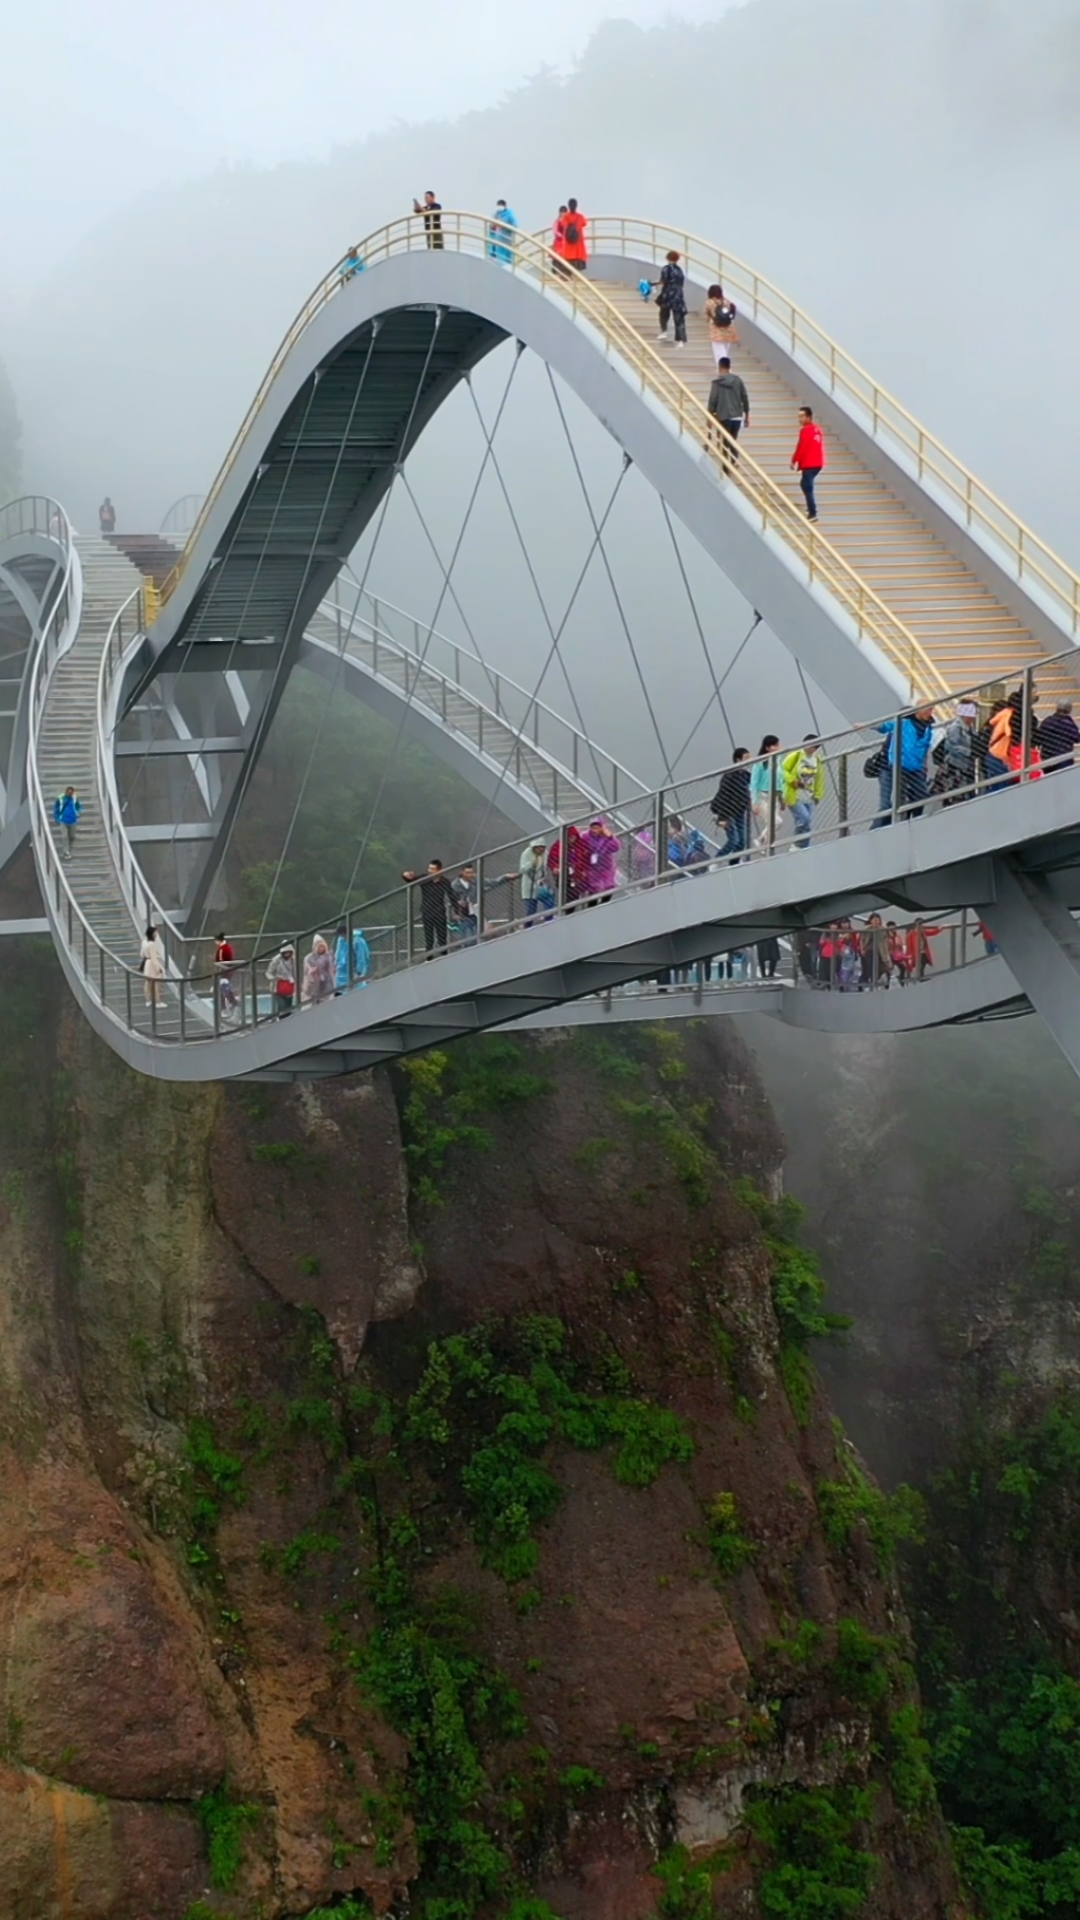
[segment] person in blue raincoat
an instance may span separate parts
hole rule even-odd
[[[508,206],[506,200],[500,199],[497,203],[494,218],[489,227],[489,241],[488,252],[490,257],[505,264],[512,263],[514,245],[513,234],[517,227],[516,215]]]
[[[335,970],[335,992],[339,994],[348,989],[350,985],[366,985],[371,962],[370,949],[361,929],[355,927],[352,938],[352,980],[349,976],[349,945],[346,924],[342,923],[338,926],[335,938],[334,966]]]
[[[53,813],[54,821],[63,827],[66,840],[65,858],[70,858],[74,850],[76,827],[82,811],[81,803],[73,786],[68,786],[62,794],[54,801]]]

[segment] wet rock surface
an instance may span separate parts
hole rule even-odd
[[[0,1679],[6,1728],[0,1772],[0,1911],[26,1920],[181,1920],[197,1900],[224,1916],[285,1920],[347,1893],[391,1913],[434,1871],[410,1740],[387,1682],[370,1679],[372,1650],[420,1630],[517,1700],[501,1732],[476,1729],[477,1819],[510,1876],[565,1920],[655,1914],[673,1847],[715,1864],[715,1913],[754,1916],[769,1847],[746,1826],[747,1807],[762,1790],[840,1792],[848,1778],[873,1785],[857,1841],[875,1860],[873,1913],[886,1920],[947,1920],[957,1892],[935,1813],[908,1818],[873,1752],[869,1715],[842,1695],[828,1653],[843,1617],[902,1640],[906,1630],[892,1575],[861,1538],[829,1542],[818,1488],[846,1471],[826,1403],[812,1385],[797,1418],[784,1377],[768,1237],[738,1183],[775,1197],[783,1149],[747,1054],[720,1022],[668,1039],[538,1040],[451,1072],[419,1103],[415,1078],[359,1077],[326,1090],[171,1090],[133,1079],[103,1050],[49,984],[11,1066],[31,1089],[17,1128],[0,1128],[0,1447]],[[618,1439],[581,1445],[561,1429],[536,1457],[554,1484],[528,1576],[511,1578],[486,1541],[458,1468],[417,1438],[416,1398],[432,1353],[458,1337],[513,1344],[535,1318],[560,1328],[564,1391],[666,1437],[655,1462],[620,1478]],[[403,1526],[410,1599],[386,1598],[386,1529]],[[802,1621],[814,1622],[824,1652],[801,1666],[784,1651]],[[740,1546],[719,1563],[710,1527],[737,1531]],[[478,1920],[508,1911],[509,1893],[475,1900]],[[451,1614],[461,1643],[430,1637]],[[467,1466],[486,1435],[464,1427]]]

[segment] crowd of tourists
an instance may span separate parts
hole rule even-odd
[[[265,974],[273,1012],[278,1019],[290,1015],[297,1006],[319,1005],[353,988],[366,986],[373,966],[369,944],[362,930],[354,927],[351,937],[346,923],[341,922],[334,935],[315,933],[309,952],[300,959],[294,941],[283,941],[268,963]],[[241,1013],[239,976],[243,973],[233,945],[224,932],[217,934],[214,961],[220,1017],[227,1022]]]

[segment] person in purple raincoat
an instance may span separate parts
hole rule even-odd
[[[609,830],[601,818],[595,818],[582,838],[588,863],[586,873],[586,889],[589,896],[589,906],[608,899],[617,884],[617,862],[620,845],[618,837]]]

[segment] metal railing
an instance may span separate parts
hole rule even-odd
[[[1002,548],[1018,581],[1034,581],[1045,594],[1066,632],[1080,632],[1080,576],[954,455],[793,300],[745,262],[685,229],[628,216],[602,216],[589,219],[589,238],[593,252],[617,251],[621,257],[643,254],[661,262],[669,250],[679,250],[689,273],[723,285],[726,293],[790,353],[803,356],[823,385],[854,405],[855,415],[876,438],[886,435],[910,457],[917,479],[938,486],[965,527],[980,529]]]
[[[506,674],[491,668],[473,649],[446,636],[351,581],[343,598],[340,575],[333,594],[317,611],[333,623],[337,652],[357,652],[375,675],[381,673],[380,652],[404,668],[404,696],[425,706],[444,727],[454,729],[453,695],[460,692],[476,710],[477,736],[465,735],[481,754],[490,749],[501,760],[505,746],[498,733],[510,731],[518,737],[507,773],[520,788],[531,784],[527,761],[530,750],[543,759],[552,777],[552,804],[555,815],[561,814],[559,783],[566,789],[561,798],[571,804],[582,796],[610,807],[647,789],[628,768],[594,743],[578,728]],[[368,644],[368,658],[351,645],[355,635]],[[484,716],[493,724],[487,750],[484,741]]]
[[[359,985],[432,961],[451,950],[509,935],[529,937],[529,927],[659,886],[692,885],[704,874],[730,864],[766,860],[917,817],[928,807],[1005,805],[1008,790],[1038,777],[1063,778],[1073,759],[1041,762],[1037,746],[1034,670],[1027,668],[1007,700],[1001,682],[981,683],[950,698],[945,717],[965,731],[955,736],[948,728],[933,752],[934,723],[924,718],[920,757],[912,709],[829,736],[814,747],[794,748],[742,766],[752,777],[751,799],[743,809],[728,780],[732,766],[628,799],[608,823],[593,809],[546,837],[524,835],[445,872],[438,886],[427,875],[349,909],[335,921],[265,944],[247,935],[232,938],[236,958],[224,969],[208,964],[209,943],[177,935],[129,867],[126,898],[137,918],[144,912],[164,929],[170,978],[156,986],[144,981],[140,998],[138,970],[104,948],[81,912],[54,857],[56,905],[49,913],[89,991],[119,1023],[159,1041],[184,1043],[249,1029]],[[296,975],[295,993],[287,1008],[270,989],[266,971],[287,947]],[[120,672],[126,646],[118,623],[103,664],[103,713],[108,714],[107,674]],[[521,883],[529,849],[543,844],[534,882]],[[890,739],[903,745],[885,768],[868,765]],[[999,737],[1004,758],[985,757],[987,744]],[[110,846],[123,828],[117,813],[110,816]],[[970,730],[958,710],[961,704],[975,709]],[[228,1005],[222,1003],[222,973],[229,977]],[[317,957],[318,942],[325,941],[330,959]]]
[[[194,492],[181,496],[170,505],[163,518],[159,531],[163,536],[178,535],[187,536],[195,526],[205,500],[205,494]]]
[[[543,239],[517,231],[510,262],[492,264],[491,271],[523,274],[595,328],[607,353],[632,374],[641,392],[661,401],[677,433],[707,455],[720,482],[733,486],[750,507],[763,532],[777,535],[802,564],[808,585],[821,585],[833,595],[853,625],[856,641],[873,643],[899,671],[912,696],[947,694],[947,681],[911,631],[832,546],[818,528],[740,443],[737,464],[730,457],[730,441],[718,430],[703,401],[683,385],[672,368],[640,335],[599,287],[561,263]],[[313,291],[284,336],[234,440],[177,566],[163,585],[164,600],[175,591],[197,547],[201,534],[250,430],[291,350],[318,313],[358,272],[355,250],[338,262]],[[430,249],[432,238],[421,215],[395,220],[371,235],[358,250],[365,270],[402,253]],[[441,216],[440,250],[489,256],[491,217],[446,210]]]
[[[13,507],[27,509],[16,532],[45,532],[59,543],[63,556],[62,573],[32,662],[28,701],[27,788],[31,834],[41,891],[51,925],[70,952],[81,948],[88,970],[90,952],[97,938],[82,913],[69,882],[53,836],[52,811],[44,796],[38,760],[38,742],[41,717],[53,670],[74,637],[70,629],[79,578],[78,561],[70,525],[64,511],[56,502],[39,497],[31,501],[13,503]]]

